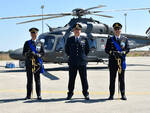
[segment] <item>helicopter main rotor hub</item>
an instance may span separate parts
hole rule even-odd
[[[80,8],[75,8],[77,9],[72,10],[72,16],[75,16],[80,17],[85,15],[88,14],[88,11],[85,10]]]

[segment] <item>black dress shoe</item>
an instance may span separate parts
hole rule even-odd
[[[71,94],[69,94],[66,99],[66,100],[70,100],[71,99],[73,95]]]
[[[41,96],[39,96],[38,95],[37,100],[42,100]]]
[[[109,96],[108,100],[113,100],[114,99],[113,96]]]
[[[85,100],[90,100],[89,95],[87,95],[86,97],[85,95]]]
[[[127,100],[126,96],[124,94],[121,99],[122,100]]]
[[[29,96],[25,97],[25,100],[31,99],[31,97],[27,97]]]

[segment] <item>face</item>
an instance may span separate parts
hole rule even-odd
[[[114,28],[114,34],[117,36],[119,36],[121,32],[121,28]]]
[[[32,40],[35,40],[38,34],[39,33],[32,32],[30,33]]]
[[[74,29],[73,31],[75,36],[77,37],[80,36],[81,30],[79,29]]]

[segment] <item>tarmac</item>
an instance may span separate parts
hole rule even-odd
[[[127,67],[125,75],[126,87],[126,91],[127,101],[120,100],[120,94],[118,94],[118,81],[116,78],[116,91],[115,95],[114,100],[107,100],[109,93],[108,86],[109,88],[109,72],[106,64],[98,63],[100,64],[94,63],[89,63],[87,67],[88,67],[88,78],[89,86],[90,100],[85,100],[82,94],[82,90],[80,78],[81,77],[77,76],[75,88],[75,93],[71,100],[65,100],[67,95],[68,75],[68,65],[66,64],[58,65],[60,64],[44,64],[46,72],[43,74],[41,74],[41,78],[42,100],[40,101],[36,100],[35,85],[34,86],[33,95],[33,99],[29,100],[24,100],[26,93],[26,73],[24,69],[18,67],[18,61],[0,61],[0,113],[150,113],[150,57],[127,57]],[[16,64],[16,68],[11,69],[5,68],[6,62],[12,62]]]

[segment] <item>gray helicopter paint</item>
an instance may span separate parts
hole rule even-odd
[[[9,55],[12,59],[19,60],[24,60],[24,58],[22,54],[23,50],[23,48],[18,48],[20,49],[17,49],[13,51],[10,52]]]
[[[64,51],[64,48],[65,44],[63,39],[63,35],[55,35],[55,39],[55,41],[52,49],[48,52],[48,49],[45,56],[44,58],[43,56],[44,61],[55,62],[66,62],[68,58],[67,57]],[[90,41],[90,39],[94,39],[94,40],[98,38],[101,38],[99,39],[104,41],[105,42],[101,42],[104,44],[100,46],[102,47],[98,46],[100,44],[102,44],[98,42],[98,40],[96,41],[97,43],[94,48],[89,54],[88,59],[88,61],[99,61],[97,60],[102,59],[100,58],[105,56],[103,55],[107,55],[104,52],[104,46],[105,46],[108,35],[104,34],[100,34],[92,33],[90,35],[85,33],[81,32],[81,36],[87,37]],[[69,37],[73,36],[73,32],[70,32],[70,33]],[[52,36],[50,37],[54,36],[53,34],[49,34],[46,36]],[[43,38],[41,35],[39,38],[39,40]],[[66,32],[62,33],[62,34],[66,34],[64,33]],[[51,51],[56,51],[54,52]],[[97,56],[94,55],[96,54]],[[52,56],[57,56],[55,57]],[[89,36],[91,37],[88,37]],[[101,48],[98,48],[99,47]]]
[[[49,49],[51,50],[45,48],[44,51],[45,49],[45,56],[43,57],[44,61],[49,62],[58,63],[59,61],[59,63],[63,62],[67,62],[67,57],[64,51],[64,43],[62,43],[64,41],[63,39],[63,35],[59,35],[49,34],[50,33],[42,35],[37,39],[41,40],[39,39],[45,38],[45,36],[55,37],[54,43],[52,49]],[[108,35],[106,34],[102,34],[92,33],[88,34],[84,33],[81,33],[81,37],[82,36],[88,37],[89,40],[93,39],[96,43],[96,45],[91,46],[91,50],[88,56],[88,61],[100,61],[100,59],[105,58],[107,58],[107,56],[105,52],[104,51],[104,50],[106,43]],[[150,42],[147,38],[146,41],[144,38],[140,39],[139,40],[136,36],[136,39],[132,38],[129,38],[129,42],[130,48],[140,47],[146,45],[150,44]],[[10,53],[10,57],[14,59],[24,60],[23,56],[22,55],[22,48],[20,49],[18,49],[13,52]],[[61,45],[60,42],[61,41],[62,44],[63,45],[57,48],[58,45]],[[72,31],[71,33],[70,31],[70,35],[69,37],[73,35]],[[62,34],[66,34],[64,33],[66,32],[62,33]],[[61,52],[60,50],[59,48],[61,48]]]
[[[134,49],[132,48],[142,47],[150,44],[150,41],[137,39],[130,39],[129,37],[129,44],[130,48],[131,48]]]

